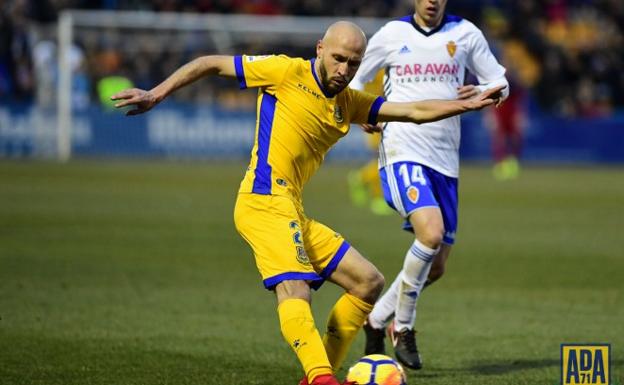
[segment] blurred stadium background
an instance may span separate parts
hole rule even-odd
[[[370,35],[389,18],[412,13],[413,1],[235,0],[0,0],[0,347],[0,384],[295,384],[300,370],[279,333],[271,296],[263,292],[248,248],[236,234],[231,217],[235,195],[253,140],[255,91],[238,91],[236,81],[205,80],[180,92],[145,116],[129,118],[111,108],[108,96],[121,86],[152,87],[183,63],[205,53],[280,53],[311,58],[316,40],[335,18],[354,18]],[[409,384],[552,384],[560,382],[560,343],[606,342],[612,345],[612,384],[623,384],[624,344],[624,236],[624,3],[620,0],[449,0],[448,11],[467,17],[481,27],[500,61],[507,67],[524,132],[520,178],[501,183],[491,177],[492,112],[469,114],[463,118],[460,233],[447,276],[422,299],[419,327],[426,368],[410,375]],[[306,195],[306,213],[340,231],[390,277],[398,270],[410,235],[399,232],[399,217],[378,217],[349,205],[346,173],[372,156],[361,130],[354,129],[328,156],[328,165],[312,180]],[[315,296],[314,308],[320,325],[338,291],[326,287]],[[351,362],[361,355],[362,341],[358,340],[350,354]]]
[[[186,61],[205,53],[279,53],[307,57],[314,56],[314,44],[331,20],[326,16],[353,17],[371,34],[389,18],[410,13],[412,1],[276,1],[141,1],[137,0],[85,1],[17,0],[2,2],[0,61],[0,151],[3,157],[67,157],[69,153],[88,156],[165,156],[174,157],[245,158],[253,132],[255,92],[237,92],[235,82],[207,81],[179,92],[164,106],[148,116],[128,121],[110,110],[109,96],[113,90],[132,84],[149,89]],[[622,110],[624,103],[624,37],[624,5],[618,0],[482,1],[449,1],[448,11],[468,17],[484,30],[495,53],[507,68],[524,128],[523,160],[527,162],[624,163],[624,136]],[[464,118],[462,153],[464,160],[488,160],[491,152],[487,120],[477,113]],[[354,131],[331,155],[349,159],[368,156],[361,134]],[[61,17],[68,7],[83,10]],[[58,58],[59,44],[65,54]]]

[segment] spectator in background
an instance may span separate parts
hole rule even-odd
[[[32,54],[35,69],[34,73],[37,80],[36,93],[36,98],[37,104],[41,107],[53,107],[56,101],[58,78],[58,59],[57,46],[56,42],[48,40],[42,40],[35,44]],[[76,44],[72,44],[69,49],[68,54],[68,62],[72,72],[72,108],[80,110],[87,108],[90,103],[90,94],[91,84],[85,68],[85,58],[84,51]]]
[[[493,174],[496,180],[502,180],[515,179],[519,176],[520,170],[520,159],[523,140],[523,129],[526,119],[526,115],[524,112],[524,101],[525,93],[516,80],[515,82],[512,77],[508,72],[507,77],[509,79],[511,91],[506,101],[500,107],[489,113],[492,131],[492,150],[494,162]]]
[[[576,109],[578,116],[586,118],[595,118],[604,117],[610,115],[612,111],[611,102],[611,96],[608,87],[601,85],[596,85],[589,77],[584,77],[578,84],[575,92],[576,98]]]
[[[8,99],[13,90],[13,79],[12,70],[13,66],[12,62],[11,45],[13,38],[13,26],[4,6],[3,8],[0,8],[0,100],[4,99]]]
[[[22,101],[31,101],[35,85],[30,54],[30,42],[27,32],[28,23],[27,14],[27,0],[18,0],[4,4],[0,1],[0,98]]]
[[[494,162],[493,175],[498,180],[516,179],[519,175],[524,126],[527,122],[526,105],[527,89],[535,84],[540,75],[539,65],[536,59],[531,55],[523,41],[513,35],[509,28],[509,23],[500,10],[492,7],[486,7],[483,12],[483,20],[484,30],[491,42],[491,46],[501,59],[501,64],[507,69],[506,76],[510,83],[510,93],[505,103],[498,108],[485,112],[486,124],[492,132],[492,153]]]
[[[486,4],[497,10],[504,21],[510,25],[508,29],[535,59],[541,74],[539,81],[527,88],[526,97],[536,100],[543,111],[561,116],[590,118],[611,115],[616,109],[624,107],[624,75],[621,70],[624,65],[624,3],[620,0],[549,0],[497,1],[471,0],[451,5],[451,12],[464,15],[482,25],[481,8]],[[32,27],[39,23],[55,23],[59,11],[70,8],[187,12],[232,14],[236,13],[302,15],[326,16],[331,15],[354,16],[395,17],[408,13],[409,2],[394,0],[375,1],[371,0],[344,0],[339,3],[315,0],[249,0],[102,0],[98,1],[76,0],[8,0],[0,3],[0,98],[15,100],[30,101],[38,87],[35,75],[39,76],[29,52],[34,46]],[[88,41],[78,33],[75,38],[83,47],[89,58],[111,47],[106,37]],[[156,66],[133,78],[150,84],[163,78],[163,69]],[[186,60],[188,56],[176,56],[167,51],[168,61],[178,60],[168,66],[174,68]],[[101,75],[89,68],[87,85],[100,81]],[[285,51],[277,42],[264,42],[274,51]],[[176,97],[185,99],[193,97],[193,91]],[[49,40],[55,36],[45,35],[38,39]],[[120,68],[127,72],[128,68],[123,62]],[[202,97],[199,93],[195,93],[195,99]]]
[[[36,93],[36,100],[38,105],[42,107],[52,107],[56,97],[55,92],[58,68],[57,61],[56,43],[49,40],[41,40],[34,45],[32,54],[37,82]]]
[[[389,215],[394,212],[386,203],[381,186],[381,182],[378,169],[378,150],[381,140],[381,133],[375,132],[370,132],[365,139],[368,147],[373,155],[371,159],[364,165],[357,169],[350,172],[347,179],[351,201],[355,207],[361,207],[368,206],[372,213],[378,215]],[[364,91],[376,95],[384,96],[383,81],[385,71],[380,70],[372,81],[364,85]]]

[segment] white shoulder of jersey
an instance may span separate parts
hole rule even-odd
[[[411,15],[398,19],[394,19],[389,21],[373,34],[368,43],[364,58],[356,75],[349,85],[354,89],[362,90],[365,84],[373,80],[378,71],[386,67],[388,63],[386,59],[390,53],[388,50],[392,42],[396,42],[403,41],[409,34],[413,28],[408,19]]]

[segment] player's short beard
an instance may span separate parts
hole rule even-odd
[[[319,61],[319,70],[321,78],[321,85],[322,83],[324,89],[331,93],[336,94],[343,90],[344,88],[345,87],[335,90],[331,89],[330,86],[330,79],[328,78],[328,74],[326,69],[322,58],[320,58]]]

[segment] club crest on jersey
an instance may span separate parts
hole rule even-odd
[[[303,245],[302,235],[298,221],[291,221],[289,224],[289,228],[294,231],[292,235],[293,243],[295,244],[296,254],[296,258],[298,262],[304,265],[310,265],[310,261],[308,256]]]
[[[419,197],[419,189],[413,186],[409,186],[407,190],[407,194],[406,194],[408,198],[412,203],[416,203],[418,201]]]
[[[453,41],[449,41],[446,46],[448,52],[451,57],[452,58],[453,58],[456,52],[457,46],[455,42]]]
[[[297,253],[297,257],[296,258],[298,262],[304,265],[310,265],[310,261],[308,256],[303,246],[296,246]]]
[[[334,118],[337,123],[342,123],[344,120],[343,113],[342,115],[342,110],[340,106],[336,105],[334,108]]]

